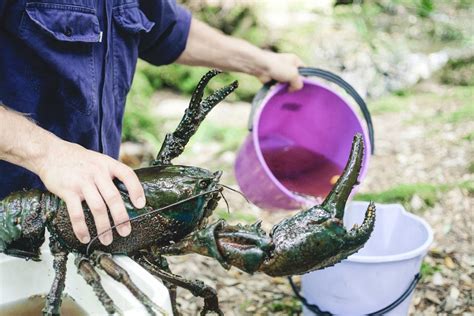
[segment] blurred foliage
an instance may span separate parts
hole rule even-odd
[[[468,172],[472,174],[474,174],[474,161],[471,161],[468,167]]]
[[[474,141],[474,132],[472,132],[468,134],[463,137],[463,139],[467,141],[472,142]]]
[[[168,88],[185,95],[190,95],[203,75],[207,72],[207,68],[173,64],[160,67],[156,67],[143,61],[139,61],[131,90],[127,99],[127,103],[123,125],[123,141],[150,141],[155,144],[160,141],[157,130],[160,124],[150,111],[150,100],[154,91],[163,88]],[[192,11],[194,16],[204,21],[225,33],[242,38],[258,46],[266,48],[272,48],[266,35],[265,27],[260,24],[250,4],[229,5],[219,4],[206,4],[202,1],[182,0],[183,4]],[[226,99],[228,100],[243,100],[250,101],[261,86],[260,82],[256,77],[238,73],[223,73],[213,78],[206,89],[206,94],[235,80],[239,80],[239,88]],[[229,149],[237,146],[232,140],[232,134],[236,131],[223,131],[224,141]],[[207,139],[215,137],[209,134],[217,135],[225,129],[217,130],[212,126],[206,135],[200,136]]]
[[[264,48],[271,48],[271,44],[268,40],[266,33],[265,26],[259,23],[251,4],[226,5],[223,3],[207,4],[203,1],[181,0],[180,2],[193,12],[193,16],[222,31],[223,33],[247,40],[257,46]],[[191,94],[202,75],[209,70],[206,68],[173,64],[161,67],[155,67],[141,61],[136,73],[141,72],[148,80],[152,88],[156,90],[165,87],[187,95]],[[212,90],[230,83],[235,80],[239,80],[239,88],[227,99],[232,100],[238,99],[248,101],[252,99],[254,95],[261,85],[260,81],[252,76],[236,73],[223,73],[213,79],[209,85],[208,90]]]
[[[202,67],[193,67],[184,65],[174,64],[160,67],[156,67],[140,61],[141,66],[137,72],[142,72],[155,90],[165,87],[186,95],[190,95],[201,78],[209,69]],[[223,73],[213,78],[206,89],[207,93],[230,83],[235,80],[239,80],[239,88],[226,99],[231,101],[239,99],[248,101],[252,99],[258,89],[260,88],[261,84],[259,80],[252,76],[238,73]]]
[[[433,1],[434,0],[415,0],[414,3],[416,7],[416,10],[419,16],[422,17],[427,17],[433,12],[435,7]]]
[[[470,86],[474,86],[474,57],[464,60],[450,61],[447,66],[442,69],[440,78],[442,83],[453,85]]]
[[[158,127],[160,125],[156,117],[153,116],[150,109],[149,104],[150,99],[155,90],[142,72],[137,71],[135,75],[131,89],[127,97],[122,129],[122,141],[133,141],[138,142],[147,141],[159,148],[160,141]]]
[[[219,143],[221,150],[216,154],[220,154],[224,152],[229,151],[235,152],[241,145],[248,133],[248,130],[244,126],[240,127],[228,126],[219,126],[214,124],[210,122],[204,121],[201,126],[201,127],[194,136],[191,141],[191,147],[193,143],[205,143],[214,142]]]
[[[357,1],[338,1],[352,3],[335,8],[331,18],[337,26],[353,24],[361,37],[371,48],[374,52],[381,48],[387,50],[397,50],[401,48],[397,40],[392,41],[391,35],[402,36],[404,43],[418,51],[428,51],[442,47],[448,42],[454,45],[472,40],[467,38],[462,24],[452,17],[457,11],[472,8],[472,0],[456,0],[447,2],[442,0],[359,0]],[[295,52],[309,64],[314,57],[315,45],[311,39],[317,36],[317,24],[313,21],[288,25],[284,32],[275,33],[259,19],[256,3],[249,1],[225,1],[177,0],[193,12],[194,16],[206,22],[226,34],[242,38],[260,47],[274,51]],[[159,125],[149,109],[149,102],[154,91],[164,88],[168,88],[185,95],[190,95],[201,77],[208,69],[174,64],[161,67],[153,66],[139,60],[133,84],[128,98],[123,127],[123,140],[141,141],[150,139],[155,143],[159,141],[156,130]],[[261,86],[260,81],[252,76],[236,73],[222,73],[210,82],[206,94],[235,80],[239,80],[239,88],[227,99],[250,101]],[[442,73],[440,78],[444,84],[474,86],[474,63],[472,59],[467,61],[451,62]],[[410,92],[401,91],[392,96],[376,101],[371,108],[374,114],[403,111],[402,102],[410,102],[411,98]],[[450,120],[462,119],[466,112],[470,118],[472,112],[467,106],[462,113],[454,114]],[[211,127],[207,134],[233,134]],[[233,148],[231,136],[225,136],[229,148]]]

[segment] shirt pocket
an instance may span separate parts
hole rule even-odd
[[[140,33],[148,33],[156,23],[150,21],[140,9],[137,1],[113,7],[113,15],[112,38],[113,54],[113,72],[114,94],[115,100],[119,106],[125,104],[125,98],[130,88],[135,70],[138,57],[138,47],[140,39]]]
[[[62,101],[64,106],[72,108],[86,114],[90,114],[91,110],[97,103],[97,84],[95,76],[95,68],[93,54],[94,45],[101,41],[102,34],[94,8],[63,4],[31,2],[27,4],[19,28],[19,36],[32,51],[45,65],[45,70],[51,73],[51,89],[50,93],[55,95],[55,100]]]

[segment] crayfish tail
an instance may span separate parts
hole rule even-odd
[[[40,246],[44,243],[44,239],[47,217],[46,219],[45,202],[49,195],[38,190],[32,190],[28,191],[20,191],[11,194],[0,201],[0,252],[13,256],[37,261],[40,260]]]

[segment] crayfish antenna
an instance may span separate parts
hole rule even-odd
[[[343,219],[345,205],[354,186],[359,184],[358,179],[362,164],[364,147],[363,138],[361,134],[357,133],[354,138],[349,159],[342,174],[331,191],[321,205],[324,209],[334,213],[334,216],[339,219]]]

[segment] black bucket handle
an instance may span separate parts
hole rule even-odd
[[[412,281],[406,290],[402,293],[400,297],[390,304],[384,308],[372,313],[365,314],[365,316],[381,316],[396,308],[398,306],[413,292],[421,277],[420,273],[417,273]],[[330,316],[335,315],[330,312],[326,311],[322,311],[316,304],[312,304],[307,301],[305,297],[302,296],[293,281],[291,275],[288,279],[293,291],[295,295],[301,302],[306,308],[318,316]]]
[[[374,154],[375,147],[374,140],[374,129],[370,113],[365,102],[353,87],[339,76],[328,71],[321,69],[309,67],[299,67],[298,70],[300,75],[308,77],[309,76],[313,76],[321,78],[334,83],[345,90],[355,101],[359,106],[366,122],[369,134],[369,138],[371,145],[371,153]],[[252,132],[253,126],[253,119],[256,111],[272,86],[278,82],[275,80],[271,80],[263,85],[261,89],[257,93],[252,101],[252,106],[248,123],[248,130]]]

